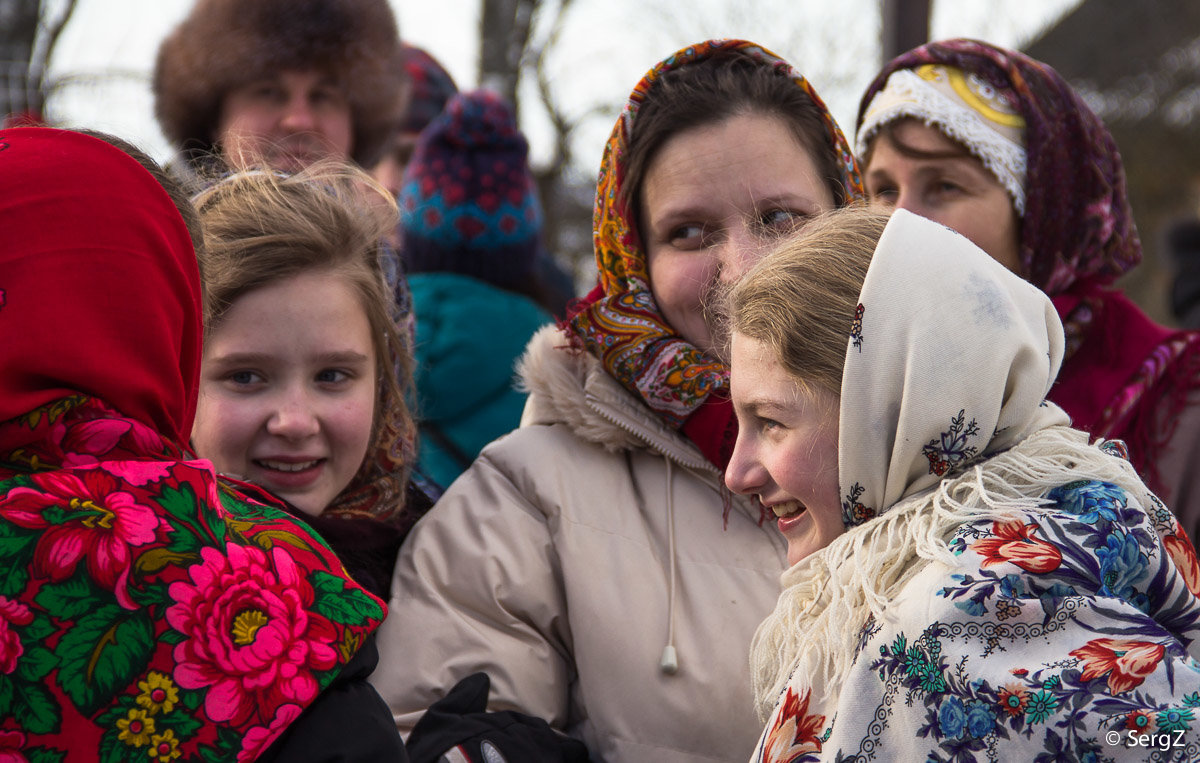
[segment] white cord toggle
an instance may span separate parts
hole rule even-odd
[[[675,647],[672,645],[667,645],[664,649],[660,662],[660,667],[663,673],[670,675],[674,675],[678,670],[679,665]]]

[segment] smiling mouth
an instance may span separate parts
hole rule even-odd
[[[288,473],[294,473],[303,471],[314,467],[321,463],[321,459],[301,462],[285,462],[269,460],[255,460],[254,463],[263,468]]]
[[[770,508],[777,518],[790,518],[798,515],[805,511],[806,507],[799,501],[792,500],[783,503],[772,505]]]

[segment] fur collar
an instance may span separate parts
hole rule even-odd
[[[604,370],[599,361],[589,353],[571,348],[568,339],[552,324],[540,330],[533,336],[518,366],[522,387],[529,395],[521,425],[564,423],[582,440],[600,445],[610,451],[645,449],[653,450],[685,467],[717,474],[718,470],[705,459],[697,447],[681,434],[669,428],[658,416],[630,394]]]

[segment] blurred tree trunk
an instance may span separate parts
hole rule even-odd
[[[58,38],[75,8],[76,0],[0,0],[0,65],[3,75],[0,85],[0,119],[16,114],[29,119],[41,120],[43,114],[48,85],[46,76],[47,64]]]
[[[533,171],[544,213],[543,241],[549,252],[573,273],[581,263],[591,263],[591,210],[594,185],[571,178],[573,159],[571,138],[577,127],[595,112],[589,111],[577,116],[569,116],[554,97],[548,56],[558,44],[566,17],[575,0],[482,0],[480,40],[480,85],[500,94],[510,102],[519,121],[521,112],[520,83],[523,75],[531,76],[541,106],[553,132],[551,157]]]
[[[898,55],[922,44],[929,40],[930,0],[882,0],[881,14],[882,42],[882,59],[885,64]]]
[[[519,105],[518,88],[526,50],[529,44],[533,18],[540,0],[482,0],[480,39],[480,68],[478,80],[482,86],[500,94],[511,104],[519,118]]]

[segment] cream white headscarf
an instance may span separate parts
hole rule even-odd
[[[1085,437],[1069,428],[1066,413],[1045,399],[1063,360],[1063,326],[1049,298],[954,231],[903,210],[897,210],[881,236],[861,292],[858,313],[849,332],[840,406],[839,475],[847,533],[783,574],[784,591],[775,612],[758,628],[751,655],[758,709],[765,719],[791,675],[810,676],[814,699],[833,693],[853,661],[859,631],[870,616],[882,617],[889,597],[919,570],[918,560],[948,556],[945,540],[962,521],[1038,507],[1042,491],[1090,473],[1111,474],[1113,458],[1087,446]]]

